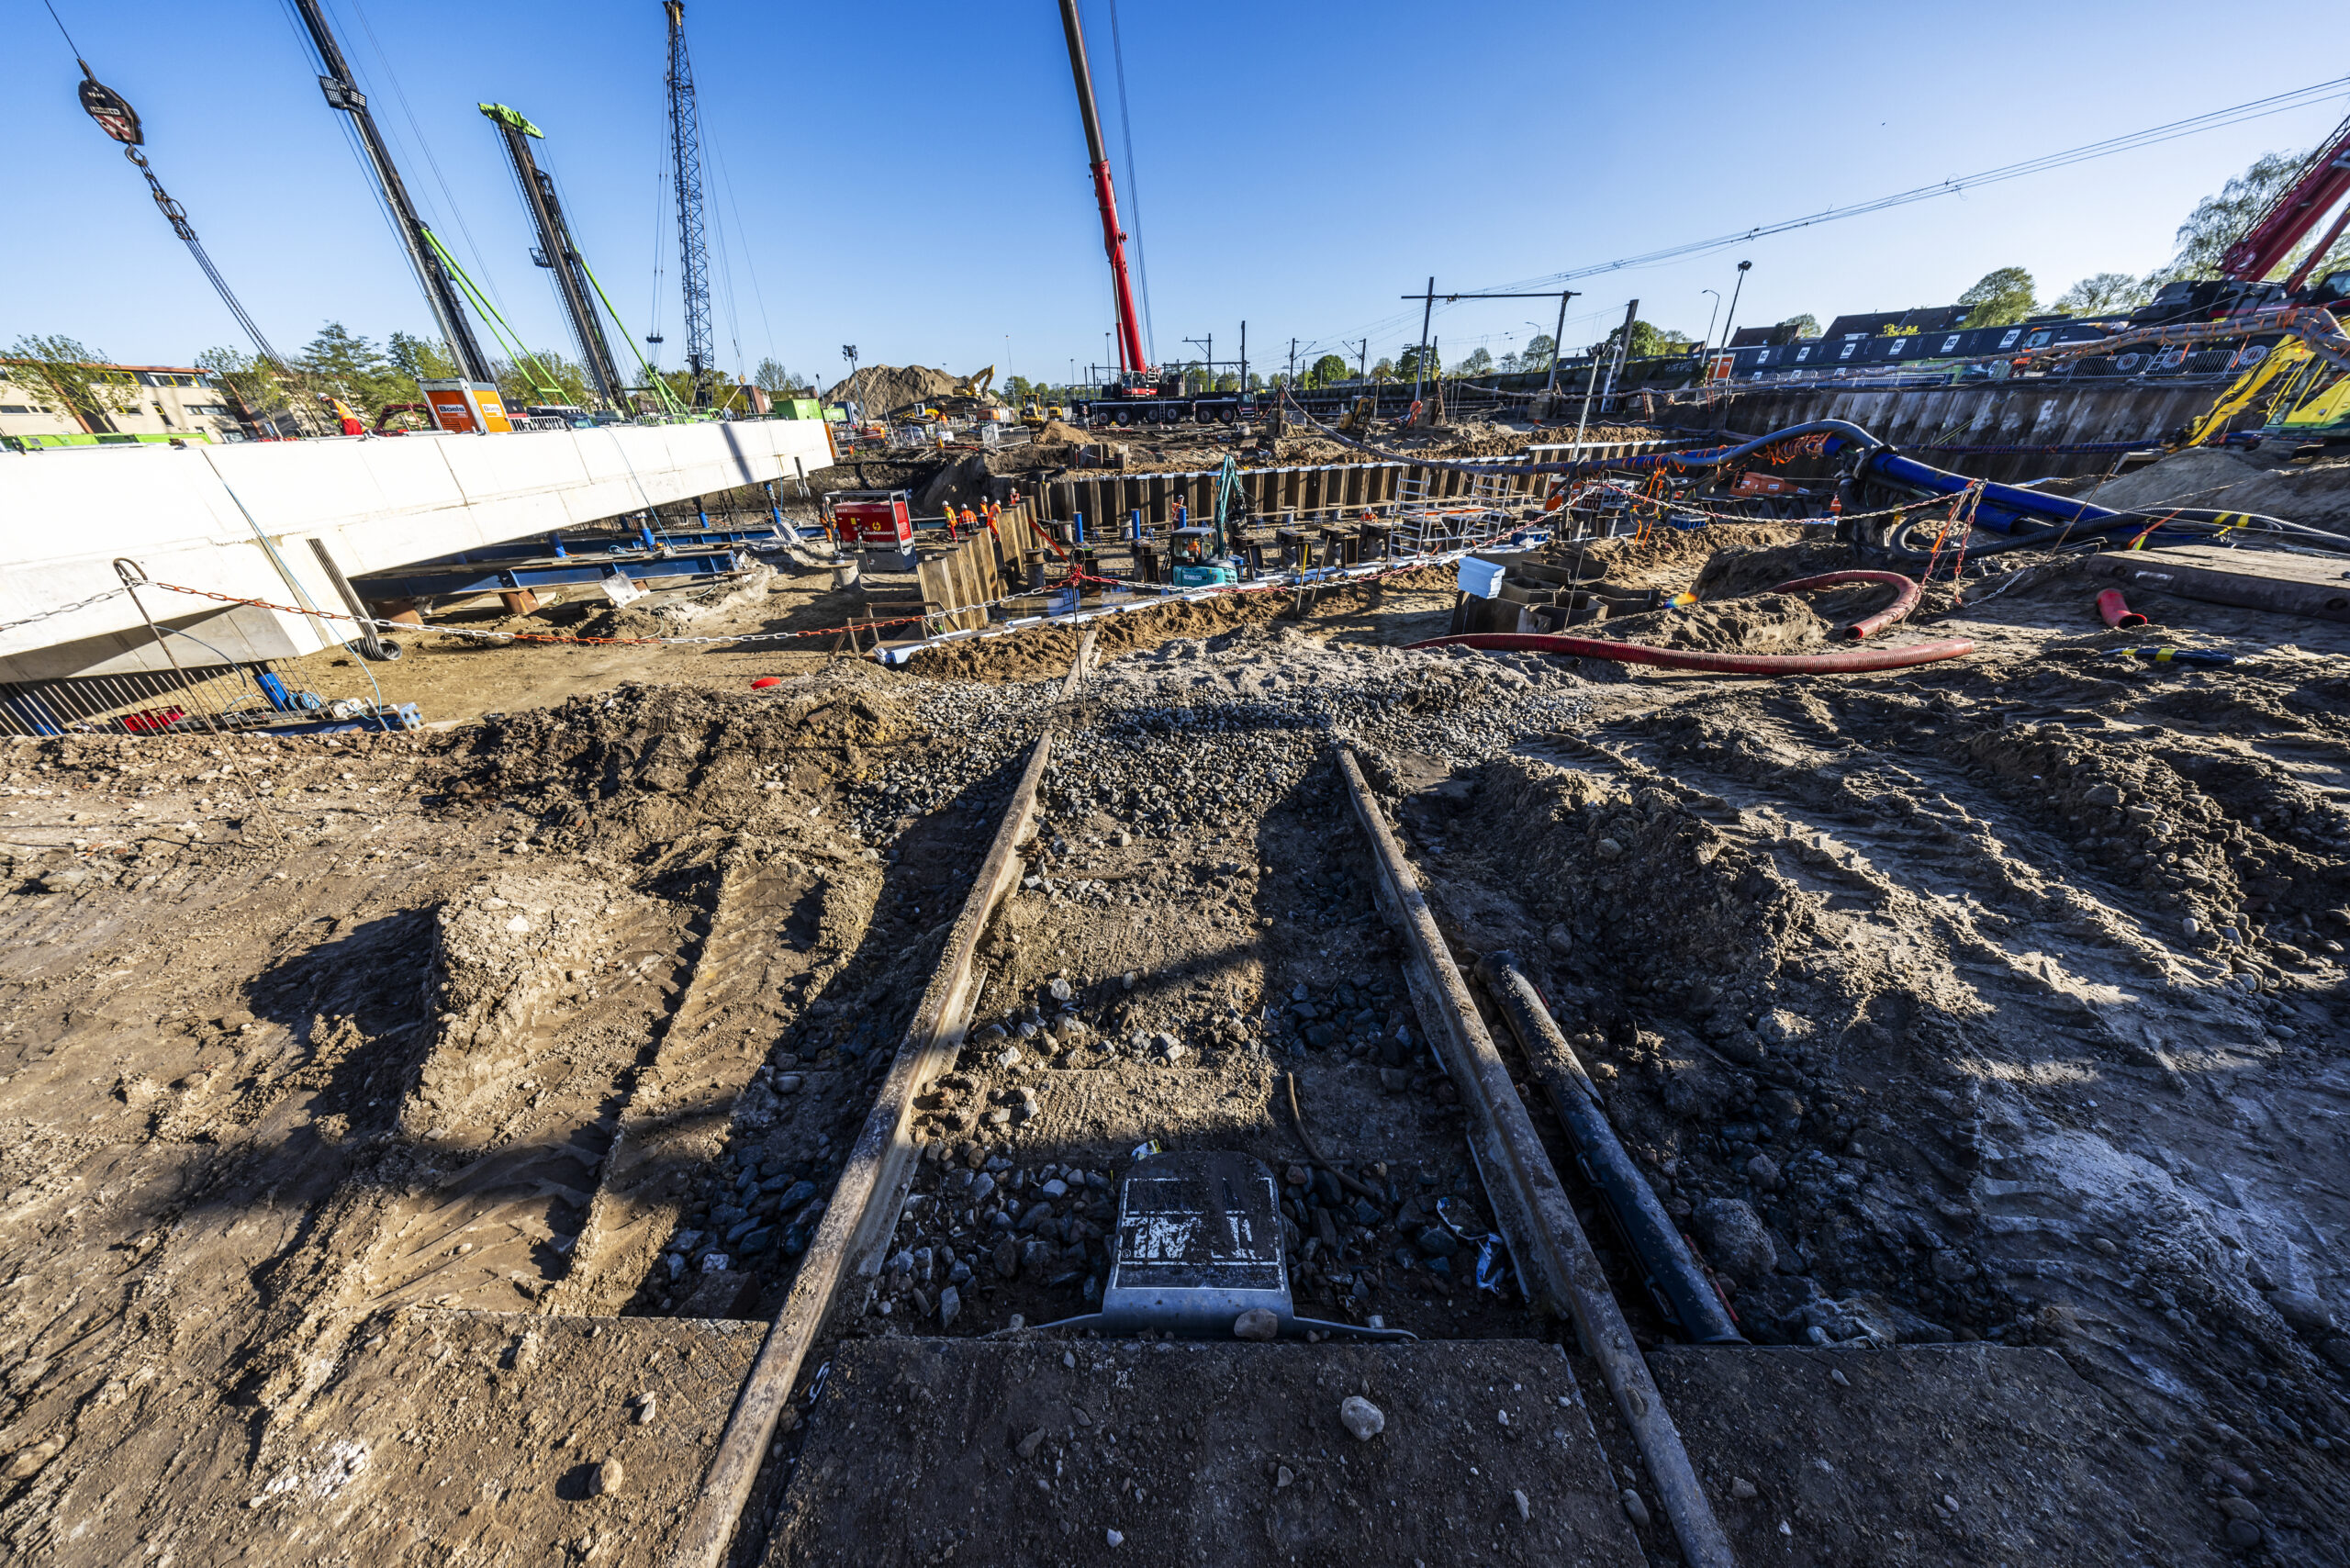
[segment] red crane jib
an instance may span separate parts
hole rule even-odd
[[[1059,0],[1067,46],[1088,148],[1089,157],[1113,279],[1121,369],[1132,375],[1148,375],[1148,368],[1125,252],[1125,237],[1118,221],[1109,159],[1100,126],[1076,0]]]
[[[2306,163],[2291,184],[2222,256],[2221,271],[2227,277],[2245,281],[2264,281],[2336,205],[2350,197],[2350,121],[2344,122],[2319,152]],[[2350,214],[2347,207],[2286,283],[2288,290],[2300,289],[2308,273],[2339,236]]]
[[[1125,256],[1125,237],[1119,225],[1109,162],[1105,160],[1092,165],[1091,171],[1103,227],[1105,249],[1112,271],[1123,368],[1143,374],[1147,368]]]

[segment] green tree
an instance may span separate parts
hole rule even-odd
[[[1456,374],[1466,376],[1483,375],[1491,373],[1494,368],[1494,358],[1486,348],[1480,346],[1474,350],[1458,364]]]
[[[1627,359],[1662,357],[1682,350],[1695,342],[1680,331],[1660,329],[1644,320],[1634,320],[1632,326]],[[1617,341],[1624,336],[1625,329],[1619,326],[1610,332],[1601,346],[1603,353],[1613,354]]]
[[[2271,152],[2255,161],[2243,174],[2228,180],[2221,191],[2199,201],[2176,232],[2177,249],[2172,260],[2143,280],[2150,289],[2174,280],[2218,278],[2224,253],[2291,183],[2311,154]],[[2350,265],[2350,237],[2337,242],[2310,272],[2313,279]],[[2270,274],[2271,279],[2286,275],[2305,257],[2313,240],[2295,248]]]
[[[296,359],[294,367],[308,379],[310,391],[335,396],[364,414],[387,402],[417,400],[413,379],[407,376],[366,337],[351,332],[338,321],[326,323]]]
[[[1547,368],[1556,352],[1556,342],[1550,334],[1539,334],[1528,342],[1520,362],[1528,371]]]
[[[1416,344],[1404,351],[1395,366],[1396,378],[1403,381],[1431,379],[1443,374],[1440,354],[1432,347],[1426,353],[1424,367],[1422,349]]]
[[[1780,341],[1792,341],[1819,337],[1822,328],[1817,318],[1808,312],[1784,320],[1776,325],[1773,331],[1786,333],[1785,338]]]
[[[2029,272],[2022,268],[2009,265],[1986,274],[1959,297],[1957,303],[1968,309],[1962,324],[1970,328],[2009,325],[2038,313],[2034,281]]]
[[[2125,274],[2104,272],[2078,280],[2053,302],[2051,309],[2086,318],[2126,311],[2146,302],[2153,293],[2151,279],[2136,279]]]
[[[1375,381],[1385,381],[1394,379],[1396,375],[1396,366],[1391,359],[1382,357],[1371,367],[1370,374],[1371,378]]]
[[[447,380],[459,378],[458,367],[443,343],[436,338],[424,338],[396,330],[389,338],[386,358],[411,385],[427,380]],[[395,400],[422,400],[420,384],[406,387],[408,398]]]
[[[585,407],[589,399],[588,384],[584,367],[558,353],[546,351],[530,351],[521,364],[500,359],[492,364],[501,397],[510,410],[539,404]]]
[[[134,376],[114,366],[104,353],[65,335],[25,334],[17,339],[5,356],[20,379],[69,410],[88,433],[112,433],[112,414],[127,410],[138,401],[140,387]]]
[[[1004,386],[1004,397],[1015,408],[1040,395],[1042,387],[1021,375],[1013,375],[1007,377]]]
[[[1349,368],[1346,361],[1337,353],[1326,353],[1314,362],[1306,373],[1306,381],[1309,386],[1326,386],[1347,379]]]
[[[759,362],[753,379],[755,386],[773,394],[794,396],[812,395],[812,391],[803,393],[801,389],[811,386],[807,379],[790,371],[780,362],[768,356]]]
[[[287,416],[297,404],[301,388],[289,383],[274,366],[252,354],[232,347],[221,346],[202,351],[193,362],[257,423],[280,434],[301,434],[311,421],[298,418],[288,425]]]

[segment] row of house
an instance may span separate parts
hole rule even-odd
[[[127,374],[134,384],[115,386],[102,407],[74,408],[28,362],[0,359],[0,443],[18,447],[106,442],[109,438],[137,440],[200,439],[217,442],[252,439],[262,433],[208,371],[191,366],[123,365],[86,367]]]

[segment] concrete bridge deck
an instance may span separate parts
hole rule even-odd
[[[431,433],[222,446],[119,447],[0,455],[0,682],[35,681],[163,667],[143,623],[110,564],[117,556],[134,559],[151,578],[249,599],[341,611],[345,606],[309,541],[318,540],[347,577],[386,569],[816,469],[832,461],[824,427],[808,420],[752,420],[474,436]],[[295,656],[349,637],[350,625],[155,591],[146,596],[156,616],[241,661]],[[69,613],[44,613],[95,599]]]

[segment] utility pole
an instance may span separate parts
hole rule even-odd
[[[1414,398],[1416,404],[1420,402],[1429,344],[1428,332],[1431,322],[1434,294],[1432,274],[1428,280],[1426,292],[1421,297],[1401,297],[1404,298],[1421,297],[1424,302],[1423,331],[1416,362],[1416,375]]]
[[[427,227],[420,220],[342,53],[317,0],[293,0],[325,70],[319,79],[329,107],[349,114],[379,182],[421,286],[460,374],[473,383],[495,383],[492,367],[473,331],[454,283],[438,253]]]
[[[1552,338],[1553,345],[1550,357],[1550,375],[1546,384],[1546,398],[1555,394],[1557,386],[1559,362],[1562,350],[1563,325],[1569,301],[1580,291],[1561,291],[1557,322]]]
[[[1607,399],[1614,395],[1618,374],[1627,359],[1632,330],[1637,319],[1639,301],[1636,297],[1628,303],[1627,314],[1620,336],[1610,362],[1606,386],[1602,394],[1603,412]]]
[[[1296,346],[1298,341],[1293,336],[1290,342],[1287,379],[1292,390],[1295,389],[1297,380],[1296,370]]]
[[[1590,370],[1579,416],[1575,439],[1569,461],[1578,463],[1581,459],[1581,451],[1594,392],[1596,386],[1600,359],[1599,350],[1595,346],[1592,353]]]
[[[1367,363],[1368,337],[1357,345],[1359,356],[1359,368],[1358,380],[1367,380]],[[1350,346],[1342,339],[1342,346]]]
[[[1248,364],[1246,322],[1244,319],[1240,323],[1240,332],[1238,393],[1245,396],[1248,390]]]
[[[1742,260],[1737,265],[1737,278],[1723,330],[1722,348],[1726,353],[1729,348],[1734,332],[1735,314],[1742,290],[1743,278],[1751,266],[1751,260]]]

